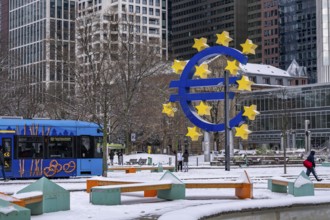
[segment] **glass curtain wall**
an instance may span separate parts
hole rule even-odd
[[[284,131],[288,132],[290,138],[294,138],[295,143],[291,143],[289,147],[304,148],[305,128],[305,120],[310,120],[309,129],[311,132],[311,148],[321,148],[326,147],[330,139],[330,84],[314,84],[314,85],[294,87],[284,87],[280,89],[276,89],[259,91],[243,94],[241,106],[248,106],[252,104],[256,105],[261,114],[257,116],[255,121],[250,121],[249,129],[254,132],[249,135],[248,145],[252,148],[262,145],[266,145],[271,149],[277,150],[280,146],[281,138],[281,133]]]

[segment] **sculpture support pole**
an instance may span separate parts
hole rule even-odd
[[[229,121],[229,96],[228,98],[229,90],[229,75],[227,71],[224,71],[225,83],[224,88],[225,86],[225,94],[224,113],[225,113],[224,117],[225,131],[225,169],[226,171],[230,171],[230,133],[229,128],[230,130]]]

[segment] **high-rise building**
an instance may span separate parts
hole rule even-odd
[[[2,0],[0,3],[0,39],[1,47],[2,49],[4,45],[8,45],[9,39],[9,33],[8,35],[9,29],[9,0]]]
[[[279,54],[280,56],[279,49],[279,6],[277,0],[262,0],[261,3],[262,10],[261,11],[261,21],[262,41],[261,39],[262,45],[261,44],[262,51],[262,63],[271,65],[279,68]]]
[[[249,56],[249,62],[254,63],[261,64],[266,64],[274,66],[279,68],[279,15],[278,0],[248,0],[248,38],[252,40],[258,46],[256,50],[254,55]]]
[[[70,60],[74,61],[75,49],[75,9],[76,2],[73,0],[34,0],[25,1],[19,0],[9,0],[9,30],[11,61],[11,74],[14,80],[19,81],[23,79],[29,81],[33,92],[39,92],[37,98],[42,98],[46,90],[51,91],[53,95],[63,94],[63,91],[74,89],[73,78],[70,74],[69,68],[67,64]]]
[[[167,1],[155,0],[114,0],[110,1],[100,0],[82,0],[78,2],[78,18],[80,18],[97,13],[101,14],[108,13],[116,14],[116,16],[120,22],[119,22],[121,34],[125,37],[125,34],[131,34],[135,36],[135,43],[152,42],[157,42],[159,53],[163,59],[168,59],[168,22],[167,24],[168,10]],[[128,23],[131,27],[127,28]]]
[[[252,40],[254,44],[258,46],[255,51],[254,55],[249,56],[249,62],[252,63],[256,63],[258,64],[263,63],[262,60],[262,51],[263,45],[262,38],[263,34],[262,27],[262,14],[261,10],[262,6],[262,1],[260,0],[248,0],[248,5],[247,9],[248,13],[248,39]]]
[[[317,21],[317,57],[317,80],[319,83],[330,82],[330,65],[329,61],[330,57],[330,49],[329,45],[330,35],[330,25],[329,21],[330,9],[330,1],[328,0],[318,0],[316,1]]]
[[[310,84],[316,82],[317,72],[316,39],[316,0],[294,0],[290,1],[284,0],[279,0],[280,20],[280,69],[287,69],[294,59],[302,66],[306,66]]]
[[[233,40],[230,44],[230,46],[240,50],[242,49],[240,44],[244,43],[247,38],[248,25],[247,24],[247,0],[172,0],[172,34],[173,38],[171,43],[173,52],[173,58],[185,59],[189,59],[197,52],[192,46],[194,43],[194,38],[199,38],[204,37],[208,39],[208,44],[213,46],[216,41],[216,35],[224,31],[228,31]]]

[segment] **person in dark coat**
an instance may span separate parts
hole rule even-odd
[[[322,179],[319,179],[315,171],[315,158],[314,160],[315,151],[312,150],[310,153],[310,154],[307,158],[307,160],[311,162],[312,163],[312,167],[311,168],[307,168],[306,175],[309,176],[311,172],[313,174],[317,181],[322,181]]]
[[[183,155],[183,166],[184,172],[188,172],[188,167],[189,155],[188,150],[185,150],[184,154]]]
[[[110,149],[109,157],[110,161],[110,165],[113,166],[114,154],[115,153],[111,150]]]
[[[3,179],[6,181],[5,170],[5,164],[3,151],[3,147],[1,146],[0,146],[0,168],[2,172]]]

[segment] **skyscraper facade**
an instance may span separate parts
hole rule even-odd
[[[262,63],[271,65],[279,68],[279,6],[277,0],[262,0],[262,6],[261,4],[262,9],[261,18],[262,24],[261,28],[262,32]]]
[[[90,0],[82,0],[78,2],[78,18],[82,18],[94,13],[110,13],[115,14],[121,22],[120,25],[121,34],[134,34],[136,43],[147,42],[158,42],[158,47],[159,53],[162,58],[167,59],[168,55],[168,25],[167,21],[168,13],[168,6],[167,1],[155,0],[111,0],[113,1],[99,0],[92,1]],[[127,24],[132,24],[131,27],[126,28]]]
[[[230,46],[240,50],[242,49],[240,44],[245,42],[247,38],[247,32],[248,28],[247,21],[247,0],[172,0],[172,34],[173,38],[171,43],[173,52],[173,58],[188,59],[192,57],[197,51],[192,46],[194,43],[194,38],[199,38],[204,37],[208,39],[208,45],[214,45],[216,41],[216,35],[224,31],[228,31],[233,40],[230,44]]]
[[[37,98],[42,98],[45,90],[52,91],[55,96],[64,90],[69,90],[74,87],[73,83],[73,78],[70,74],[69,68],[67,64],[72,58],[73,62],[75,51],[75,37],[74,33],[75,27],[75,6],[76,2],[72,0],[31,0],[27,1],[15,0],[11,0],[9,6],[9,30],[11,61],[11,74],[14,80],[20,81],[24,79],[29,81],[34,92],[41,94]]]
[[[318,0],[317,2],[316,0],[317,22],[317,37],[318,35],[317,44],[317,80],[319,83],[330,82],[330,65],[329,61],[330,57],[330,49],[329,45],[330,27],[329,19],[330,11],[330,1],[328,0]]]
[[[263,63],[262,60],[263,43],[262,40],[263,33],[262,28],[262,10],[261,12],[262,6],[262,1],[258,0],[248,0],[248,5],[247,9],[248,13],[248,39],[252,40],[254,44],[258,46],[255,51],[254,55],[249,56],[249,62],[252,63],[259,63],[257,64]]]
[[[8,6],[9,8],[9,0],[2,0],[0,3],[0,39],[1,47],[2,49],[4,45],[8,45],[9,39],[8,40],[9,34],[8,36],[9,29],[8,24],[9,26],[9,11]]]
[[[287,69],[288,67],[294,59],[299,63],[299,65],[307,67],[307,71],[309,80],[309,83],[315,83],[317,75],[316,38],[316,0],[294,0],[290,1],[284,0],[279,0],[280,20],[280,69]]]

